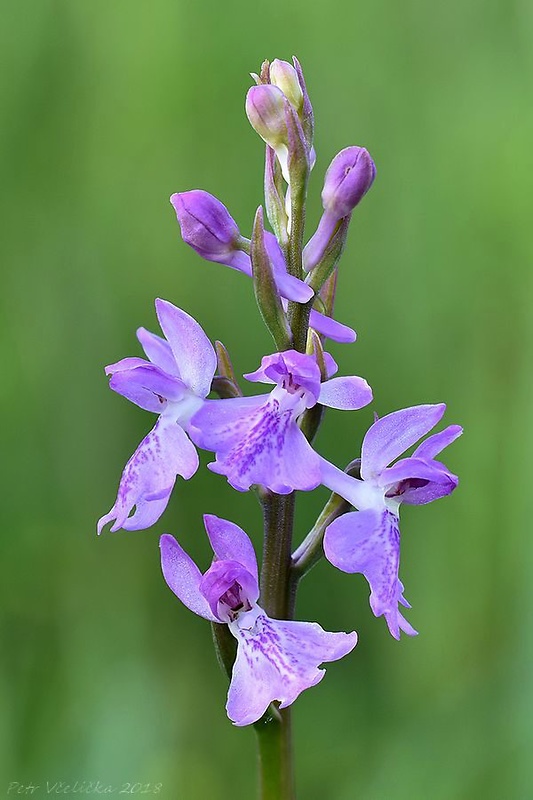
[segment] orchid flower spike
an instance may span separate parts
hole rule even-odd
[[[361,460],[361,480],[349,476],[326,461],[322,460],[322,483],[359,509],[342,515],[327,527],[324,538],[324,550],[326,557],[334,566],[347,573],[363,573],[371,588],[370,605],[375,616],[384,616],[391,634],[398,640],[401,630],[411,636],[417,633],[399,611],[398,604],[410,608],[403,595],[404,588],[399,579],[400,544],[399,511],[401,503],[416,505],[426,504],[454,492],[459,479],[434,457],[463,433],[460,426],[452,425],[429,437],[419,445],[411,457],[403,458],[390,465],[438,423],[445,412],[445,404],[415,406],[394,412],[378,420],[370,427],[363,440]]]
[[[226,624],[237,641],[237,652],[226,704],[227,715],[236,726],[250,725],[260,719],[272,701],[279,701],[282,709],[292,704],[302,691],[318,683],[324,676],[325,670],[318,668],[321,663],[338,660],[354,649],[357,642],[357,633],[327,632],[317,623],[271,619],[258,604],[259,590],[257,561],[252,543],[246,533],[234,523],[211,515],[204,515],[204,523],[215,557],[211,566],[203,576],[198,567],[170,534],[164,534],[160,540],[162,573],[169,587],[185,606],[198,615],[212,622]]]
[[[154,302],[164,339],[142,328],[137,331],[137,336],[149,360],[141,358],[127,358],[106,367],[106,374],[111,375],[110,388],[146,410],[158,414],[156,425],[142,441],[123,471],[115,503],[110,511],[98,521],[98,534],[108,522],[115,521],[110,531],[145,529],[154,524],[164,512],[178,474],[187,480],[193,476],[198,467],[198,455],[187,434],[191,417],[202,405],[210,390],[217,363],[215,351],[200,325],[190,316],[169,302],[159,299]],[[129,515],[135,506],[135,513]]]
[[[274,384],[274,389],[268,395],[207,401],[191,420],[190,436],[197,445],[216,453],[216,461],[208,466],[213,471],[226,476],[230,484],[239,491],[246,491],[254,484],[259,484],[279,494],[286,494],[296,490],[311,490],[321,483],[320,457],[313,449],[298,426],[298,420],[306,410],[318,403],[336,409],[355,410],[363,407],[372,401],[372,390],[362,377],[335,377],[321,383],[320,370],[315,356],[299,353],[295,349],[263,357],[259,370],[244,376],[250,381]],[[336,372],[336,365],[331,356],[327,356],[328,377]]]

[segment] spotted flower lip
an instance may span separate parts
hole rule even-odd
[[[237,641],[237,653],[228,694],[226,708],[229,718],[239,727],[257,722],[273,701],[279,701],[281,709],[292,704],[302,691],[318,683],[324,676],[326,670],[318,668],[320,664],[340,659],[354,648],[357,642],[357,633],[327,632],[317,623],[271,619],[258,604],[259,588],[257,561],[252,543],[246,533],[236,524],[212,515],[204,515],[204,523],[214,554],[213,564],[203,575],[196,564],[171,535],[165,533],[160,540],[162,573],[168,586],[187,608],[209,621],[226,624]]]
[[[226,476],[230,484],[239,491],[246,491],[254,484],[259,484],[279,494],[287,494],[295,490],[311,490],[321,483],[320,458],[308,442],[297,423],[304,411],[318,403],[336,409],[353,410],[362,408],[372,400],[372,392],[366,381],[359,377],[330,377],[321,384],[319,367],[314,356],[289,350],[264,357],[258,370],[245,376],[249,381],[275,384],[269,395],[219,400],[208,400],[192,418],[189,432],[192,439],[198,446],[214,452],[217,460],[208,467],[213,471]],[[328,356],[327,361],[328,369],[334,370],[334,361]]]
[[[144,529],[154,524],[165,510],[177,476],[190,479],[198,467],[198,456],[195,448],[187,435],[191,417],[201,406],[210,390],[216,367],[216,353],[200,325],[190,316],[169,302],[159,299],[155,303],[157,316],[165,339],[142,328],[138,329],[137,336],[149,360],[141,358],[126,358],[105,368],[110,377],[110,388],[144,409],[159,415],[155,426],[142,441],[123,471],[116,500],[111,510],[98,521],[97,529],[99,534],[107,523],[114,522],[110,531]]]
[[[459,479],[434,457],[463,433],[459,425],[451,425],[441,431],[426,438],[415,450],[412,456],[394,461],[430,431],[440,421],[447,407],[443,404],[416,406],[394,412],[376,421],[369,429],[363,440],[361,462],[361,480],[349,476],[322,459],[322,482],[353,505],[358,510],[344,514],[327,527],[324,538],[324,550],[326,557],[333,565],[346,572],[363,574],[371,587],[370,604],[375,616],[383,615],[392,635],[398,640],[401,630],[411,636],[417,633],[399,611],[398,604],[410,608],[403,594],[403,586],[399,579],[400,542],[399,511],[401,503],[416,505],[426,504],[454,492]]]

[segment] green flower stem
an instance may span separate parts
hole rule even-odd
[[[293,619],[296,583],[291,578],[293,524],[296,492],[284,496],[265,491],[262,498],[264,521],[264,537],[260,603],[270,617],[281,619]],[[290,708],[281,710],[271,706],[265,715],[254,726],[257,732],[260,770],[260,800],[294,800],[294,783]],[[307,180],[307,171],[291,195],[291,231],[287,245],[288,263],[288,273],[301,279],[303,273],[302,258]],[[306,349],[309,316],[312,305],[311,300],[308,304],[289,303],[288,318],[292,333],[294,348],[303,353]]]
[[[267,712],[254,726],[257,732],[259,756],[259,772],[260,794],[261,800],[295,800],[292,764],[291,720],[289,707],[280,711],[271,706]]]

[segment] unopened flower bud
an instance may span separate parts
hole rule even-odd
[[[246,113],[252,126],[265,142],[275,150],[281,145],[287,145],[287,134],[285,118],[285,109],[286,99],[282,91],[277,86],[269,85],[260,85],[249,88],[246,99]]]
[[[326,173],[322,196],[322,201],[325,211],[332,213],[338,220],[351,213],[371,186],[376,172],[374,163],[366,148],[351,146],[340,151],[332,161]]]
[[[285,61],[275,59],[270,66],[270,78],[271,84],[278,87],[289,101],[300,117],[303,110],[304,98],[296,70],[292,65]]]
[[[217,198],[203,190],[194,190],[186,192],[173,194],[170,199],[176,213],[181,230],[183,240],[205,259],[225,263],[235,253],[240,236],[238,227],[226,208]]]

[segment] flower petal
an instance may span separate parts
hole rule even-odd
[[[361,474],[363,479],[374,478],[386,467],[436,425],[442,417],[446,407],[444,403],[434,405],[420,405],[393,412],[379,419],[370,428],[363,439]]]
[[[351,573],[363,573],[371,588],[370,605],[375,616],[384,616],[390,631],[394,638],[399,639],[401,629],[409,635],[415,635],[416,631],[408,623],[398,609],[399,602],[405,605],[402,586],[398,578],[400,551],[400,539],[397,516],[386,510],[369,509],[362,511],[348,513],[336,519],[326,530],[324,540],[324,551],[327,559],[335,566],[343,571]]]
[[[106,366],[105,369],[105,374],[108,376],[122,371],[126,371],[141,366],[145,366],[149,364],[144,358],[134,357],[126,357],[117,362]]]
[[[179,373],[175,359],[170,346],[166,340],[142,327],[137,330],[137,337],[146,355],[152,363],[158,366],[167,373],[174,376],[179,377]]]
[[[224,561],[236,561],[245,567],[252,576],[258,581],[258,569],[256,555],[252,542],[244,530],[234,523],[210,514],[204,514],[204,524],[212,547],[217,559]]]
[[[282,708],[290,705],[302,691],[316,684],[324,677],[325,671],[318,668],[321,663],[340,659],[355,647],[357,640],[357,633],[325,632],[318,623],[290,622],[271,619],[259,609],[258,615],[253,611],[246,615],[242,615],[229,626],[238,641],[237,657],[234,666],[226,707],[229,718],[238,726],[248,725],[258,720],[272,701],[280,701]]]
[[[321,384],[318,402],[321,404],[332,408],[346,410],[356,410],[362,408],[370,403],[373,398],[372,391],[365,379],[353,375],[352,377],[338,377],[328,380]]]
[[[309,321],[310,326],[319,333],[327,338],[340,343],[353,343],[357,337],[356,332],[351,328],[315,310],[311,310]]]
[[[412,456],[427,460],[432,459],[448,446],[463,433],[462,427],[458,425],[451,425],[438,433],[434,434],[423,441],[414,452]]]
[[[218,618],[212,613],[208,603],[200,590],[202,575],[196,564],[171,535],[165,534],[160,537],[161,565],[164,578],[171,591],[178,597],[185,606],[195,613],[209,620],[218,622]]]
[[[200,586],[200,590],[208,602],[212,612],[220,622],[229,622],[233,617],[235,607],[233,601],[229,607],[223,597],[227,591],[237,584],[239,585],[239,599],[242,604],[249,603],[248,608],[257,602],[259,595],[259,587],[257,579],[239,562],[232,560],[215,560],[203,577]]]
[[[211,343],[201,327],[194,319],[183,311],[167,301],[157,299],[155,304],[158,318],[162,329],[174,355],[181,379],[194,393],[203,398],[210,392],[211,384],[216,368],[216,355]]]
[[[281,296],[289,300],[302,303],[308,302],[313,297],[314,293],[313,289],[306,283],[288,273],[284,256],[280,246],[275,236],[271,233],[267,231],[265,234],[265,243],[272,269],[275,282]]]
[[[130,400],[143,409],[161,414],[168,401],[176,402],[183,398],[185,387],[182,381],[165,373],[157,366],[145,361],[143,365],[133,369],[115,372],[108,383],[111,389]]]
[[[450,482],[449,478],[450,472],[438,462],[427,461],[419,458],[411,457],[397,461],[392,467],[384,469],[377,480],[377,484],[381,487],[385,488],[404,481],[415,480],[422,480],[436,482],[442,484],[447,484]]]
[[[216,453],[216,461],[208,466],[212,471],[226,476],[230,484],[239,491],[247,491],[252,484],[260,484],[277,493],[286,494],[296,489],[307,491],[314,488],[320,483],[319,458],[307,441],[294,420],[291,408],[281,413],[278,402],[269,397],[259,405],[244,402],[260,398],[238,398],[208,402],[193,418],[191,434],[195,443]]]
[[[144,438],[135,452],[126,465],[122,475],[116,501],[110,512],[99,520],[97,529],[99,534],[108,522],[115,520],[110,531],[114,532],[122,528],[126,530],[140,530],[151,526],[157,521],[165,509],[178,473],[188,480],[198,469],[198,456],[194,447],[181,427],[170,419],[161,416],[152,431]],[[135,505],[136,510],[132,517],[128,516]]]

